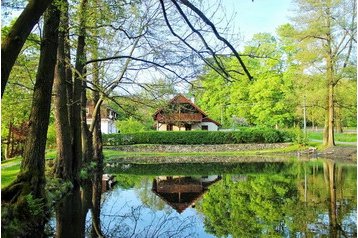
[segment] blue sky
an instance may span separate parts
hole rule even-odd
[[[232,27],[234,27],[235,32],[240,34],[245,41],[251,39],[252,35],[256,33],[264,32],[275,33],[275,30],[278,26],[289,22],[290,9],[292,9],[292,5],[291,0],[254,0],[254,2],[251,0],[222,0],[222,2],[227,11],[227,15],[229,18],[232,14],[236,14],[235,20],[231,24]]]

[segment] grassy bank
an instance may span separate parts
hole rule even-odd
[[[335,140],[338,142],[357,142],[357,134],[355,133],[335,133]],[[308,132],[307,135],[309,140],[322,140],[323,138],[323,133],[321,132]]]

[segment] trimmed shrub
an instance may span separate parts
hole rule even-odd
[[[145,144],[184,144],[188,145],[207,144],[227,144],[250,143],[270,143],[289,142],[293,140],[292,134],[288,132],[275,130],[270,128],[242,128],[237,131],[152,131],[123,134],[103,134],[103,141],[104,145],[122,145]]]
[[[303,129],[298,128],[294,128],[286,131],[286,135],[288,135],[292,141],[296,144],[303,145],[307,145],[308,143],[308,139],[307,137],[302,130]]]

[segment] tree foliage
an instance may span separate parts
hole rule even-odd
[[[281,126],[292,126],[294,119],[294,109],[297,104],[291,100],[294,94],[293,79],[284,74],[284,61],[282,61],[285,55],[281,48],[282,46],[278,40],[270,34],[256,34],[250,42],[245,48],[241,55],[249,56],[245,62],[250,70],[256,78],[251,82],[237,74],[237,78],[233,78],[229,81],[226,81],[215,72],[209,69],[197,82],[192,92],[196,97],[198,104],[216,120],[221,121],[228,127],[232,126],[238,118],[244,118],[250,125]],[[225,65],[229,70],[239,67],[230,57],[225,59]]]

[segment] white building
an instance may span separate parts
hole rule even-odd
[[[221,125],[221,124],[212,119],[208,117],[206,113],[200,109],[200,108],[187,98],[181,94],[179,94],[169,101],[168,105],[165,107],[157,110],[153,117],[156,122],[156,129],[159,131],[177,131],[200,130],[217,131]]]
[[[118,115],[113,109],[106,105],[102,105],[101,108],[101,132],[105,134],[108,134],[117,133],[117,129],[115,123],[115,121]],[[86,112],[87,119],[86,120],[89,126],[92,122],[92,115],[94,110],[94,106],[93,103],[87,103]]]

